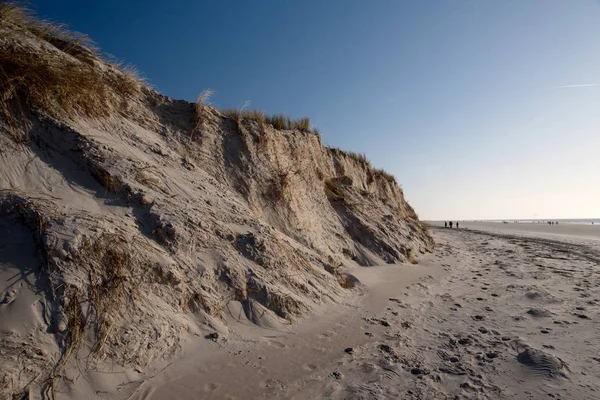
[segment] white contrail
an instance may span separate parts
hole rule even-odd
[[[593,87],[599,85],[596,83],[592,83],[588,84],[576,84],[568,85],[558,86],[558,88],[569,88],[588,87]]]

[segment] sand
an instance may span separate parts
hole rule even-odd
[[[30,69],[64,82],[64,72],[94,76],[103,90],[90,91],[88,86],[71,87],[59,97],[78,100],[65,114],[52,111],[24,100],[13,107],[32,106],[30,130],[14,132],[0,119],[0,142],[0,398],[14,399],[317,398],[407,398],[596,397],[598,371],[596,323],[598,243],[594,235],[547,226],[544,231],[491,233],[433,228],[438,244],[435,254],[433,240],[391,175],[374,168],[363,156],[324,146],[319,135],[297,130],[279,130],[250,115],[234,117],[212,107],[175,100],[159,94],[82,48],[29,29],[14,11],[0,26],[1,46],[14,59],[28,60]],[[76,111],[83,104],[105,104],[103,118]],[[57,101],[56,91],[37,80],[43,93]],[[9,138],[29,138],[26,145],[17,145]]]
[[[217,399],[223,398],[372,399],[517,398],[591,399],[600,397],[600,341],[598,336],[600,241],[590,240],[591,234],[574,235],[579,227],[555,227],[552,240],[529,229],[526,233],[498,233],[503,225],[470,224],[468,230],[433,229],[438,249],[416,265],[392,265],[377,267],[357,267],[352,271],[362,284],[361,294],[342,305],[325,308],[286,331],[263,329],[232,322],[232,330],[240,333],[225,340],[202,340],[186,349],[186,354],[154,378],[143,383],[132,397],[136,399],[188,398]]]

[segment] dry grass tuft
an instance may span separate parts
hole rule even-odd
[[[99,358],[102,354],[104,346],[112,332],[115,321],[119,319],[125,300],[132,290],[127,284],[130,280],[134,264],[129,251],[125,247],[123,239],[117,235],[104,234],[93,241],[87,239],[83,241],[81,249],[82,261],[89,264],[89,278],[88,299],[90,308],[88,315],[95,315],[95,332],[96,340],[91,352],[93,358]]]
[[[311,126],[310,119],[306,117],[297,120],[293,120],[286,116],[282,114],[276,114],[267,118],[266,122],[272,125],[275,129],[280,130],[298,130],[307,133],[311,133]]]
[[[58,49],[82,61],[87,62],[91,60],[90,55],[100,56],[100,51],[94,41],[90,39],[87,35],[77,32],[70,31],[65,24],[44,20],[40,20],[31,10],[21,3],[6,1],[0,4],[0,26],[7,27],[13,30],[22,31],[27,31],[52,45]]]
[[[360,163],[366,168],[371,169],[371,178],[379,178],[383,179],[392,184],[398,185],[395,177],[383,169],[375,169],[369,161],[364,153],[357,153],[350,151],[344,151],[338,148],[332,147],[328,147],[327,149],[335,154],[340,155],[344,155]]]
[[[247,101],[238,109],[234,108],[230,108],[222,110],[222,112],[225,116],[234,120],[236,124],[236,128],[239,134],[243,134],[243,122],[244,118],[246,118],[252,114],[245,110],[250,103],[251,102]]]
[[[65,310],[68,320],[68,325],[67,334],[63,340],[63,350],[60,359],[55,365],[44,385],[43,389],[46,398],[52,399],[56,399],[55,386],[56,380],[62,377],[63,372],[70,359],[71,355],[76,354],[80,346],[84,342],[85,322],[80,300],[78,288],[74,287],[70,296],[65,306]]]
[[[265,113],[259,110],[245,110],[244,112],[243,110],[242,118],[256,121],[259,125],[261,127],[261,131],[264,131],[264,126],[266,122],[266,118]]]
[[[371,167],[371,164],[364,153],[357,153],[349,151],[345,153],[348,154],[346,155],[353,159],[364,165]]]
[[[226,116],[224,117],[230,118],[237,122],[241,119],[241,113],[239,109],[235,108],[227,108],[220,111]]]
[[[48,42],[61,52],[55,52],[29,48],[18,41],[9,40],[0,49],[0,118],[4,120],[4,128],[12,139],[20,143],[28,141],[30,125],[29,118],[31,114],[41,112],[60,120],[71,119],[75,117],[106,117],[125,113],[127,101],[140,98],[142,88],[145,84],[133,69],[129,68],[124,71],[103,71],[90,62],[96,54],[91,42],[82,35],[69,32],[62,25],[49,22],[36,20],[28,9],[14,3],[1,3],[0,8],[0,26],[9,38],[16,38],[21,34],[32,34]],[[65,53],[73,57],[64,57]]]
[[[194,115],[195,123],[193,131],[192,136],[195,131],[199,131],[202,127],[206,119],[206,107],[209,103],[210,98],[214,95],[214,91],[210,89],[205,89],[207,90],[202,91],[198,97],[194,106]]]
[[[311,126],[310,119],[306,117],[295,120],[289,120],[288,118],[288,129],[294,130],[298,130],[302,132],[309,133],[311,132]]]
[[[267,123],[272,125],[274,129],[280,130],[284,130],[288,128],[288,124],[289,118],[282,114],[275,114],[275,115],[268,117],[267,118]]]
[[[396,184],[397,186],[397,182],[394,176],[389,173],[383,169],[376,169],[374,172],[376,177],[377,176],[378,176],[382,178],[392,184]]]
[[[282,114],[275,114],[271,116],[266,116],[263,111],[255,110],[246,110],[246,109],[250,102],[246,102],[240,109],[230,108],[221,110],[226,117],[234,119],[238,124],[242,124],[242,120],[253,120],[258,122],[261,127],[261,130],[264,131],[264,125],[268,124],[272,125],[274,129],[281,130],[298,130],[305,133],[313,133],[320,136],[320,132],[317,130],[312,130],[310,120],[309,118],[301,118],[297,120],[293,120]]]

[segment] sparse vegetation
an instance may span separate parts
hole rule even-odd
[[[62,345],[63,349],[60,358],[53,368],[50,374],[46,380],[43,389],[46,398],[53,400],[56,399],[55,388],[56,381],[61,378],[64,370],[70,359],[71,355],[76,354],[84,340],[85,324],[85,320],[82,309],[78,288],[70,288],[72,292],[65,306],[65,311],[68,319],[67,334],[63,339]]]
[[[364,153],[358,153],[350,151],[345,151],[335,147],[327,147],[327,149],[335,154],[336,154],[349,157],[367,167],[372,168],[371,164]]]
[[[194,132],[200,130],[206,119],[206,111],[205,109],[211,97],[215,93],[211,89],[207,89],[202,91],[198,97],[194,106],[194,114],[195,124],[194,129],[192,133],[192,139]]]
[[[344,155],[360,163],[366,168],[372,169],[372,176],[381,178],[391,183],[398,185],[395,177],[383,169],[375,169],[367,158],[364,153],[357,153],[350,151],[344,151],[338,148],[332,147],[328,147],[328,149],[335,154]]]
[[[245,108],[250,103],[246,102],[240,109],[231,108],[220,110],[226,117],[231,118],[241,123],[241,121],[245,119],[257,121],[261,125],[268,124],[272,125],[274,129],[281,130],[298,130],[307,133],[321,134],[318,130],[311,130],[311,126],[310,119],[306,117],[295,120],[293,120],[282,114],[275,114],[271,116],[265,115],[262,111],[256,110],[246,110]]]
[[[375,172],[375,175],[380,177],[384,179],[390,183],[397,184],[397,182],[394,176],[390,174],[386,171],[383,169],[375,169],[374,174]]]
[[[291,120],[291,122],[288,118],[288,129],[297,130],[302,131],[300,132],[310,133],[311,131],[311,126],[310,119],[306,117],[305,118],[301,118],[297,120]]]
[[[84,36],[67,31],[62,25],[35,19],[29,10],[14,3],[1,3],[0,8],[0,27],[6,31],[37,36],[60,51],[74,58],[64,57],[60,53],[31,48],[7,39],[0,51],[0,85],[2,92],[0,99],[0,117],[5,123],[4,128],[10,137],[17,142],[28,141],[30,125],[29,118],[31,113],[41,112],[61,120],[77,117],[107,117],[125,112],[127,101],[140,97],[144,81],[135,74],[133,68],[126,71],[103,71],[90,63],[90,56],[96,54],[91,50],[87,50],[87,46],[94,48],[91,41]]]
[[[262,111],[258,110],[244,110],[242,115],[244,119],[246,119],[253,120],[258,122],[260,126],[264,126],[264,125],[266,121],[266,117],[264,113]]]
[[[33,12],[21,3],[7,1],[3,1],[0,5],[0,26],[10,29],[19,31],[27,31],[32,34],[51,44],[60,50],[82,61],[89,62],[90,60],[89,56],[93,55],[100,56],[100,51],[96,44],[86,35],[78,32],[70,31],[65,24],[41,20],[35,16]]]
[[[221,110],[226,117],[234,119],[238,124],[245,118],[251,118],[251,116],[255,117],[258,112],[254,110],[254,114],[247,110],[246,109],[250,102],[246,101],[239,109],[235,108],[229,108]]]
[[[289,118],[282,114],[275,114],[275,115],[268,117],[267,118],[267,123],[271,124],[275,129],[279,130],[283,130],[288,129],[289,123]]]
[[[104,234],[93,240],[85,239],[80,250],[82,258],[81,262],[89,265],[88,307],[89,306],[88,314],[95,316],[95,342],[91,350],[92,358],[99,358],[102,354],[104,346],[113,331],[114,324],[119,318],[127,297],[131,297],[133,286],[128,285],[132,274],[134,262],[126,246],[124,238],[114,234]]]
[[[272,179],[271,183],[267,192],[267,196],[274,200],[280,200],[284,199],[287,191],[290,186],[292,177],[298,173],[300,169],[296,169],[291,166],[289,166],[278,173],[275,178]]]

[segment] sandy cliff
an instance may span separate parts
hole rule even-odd
[[[170,99],[150,89],[131,74],[103,60],[94,52],[60,31],[44,31],[32,20],[5,8],[0,13],[0,83],[3,88],[0,117],[0,329],[0,380],[6,397],[34,388],[52,392],[64,367],[73,362],[75,354],[85,354],[85,367],[92,368],[108,360],[135,370],[175,354],[191,327],[204,326],[227,334],[227,313],[234,304],[253,322],[269,326],[290,323],[319,304],[336,301],[353,293],[354,279],[344,273],[344,263],[354,261],[362,266],[409,261],[432,248],[434,243],[393,178],[377,170],[360,157],[323,146],[318,135],[297,130],[278,130],[256,118],[233,117],[211,107]]]

